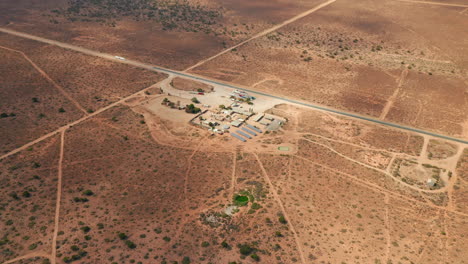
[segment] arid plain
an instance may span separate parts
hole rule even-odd
[[[226,264],[257,263],[468,263],[468,237],[468,4],[462,0],[438,1],[383,0],[243,1],[220,0],[182,1],[87,1],[6,1],[0,1],[0,244],[0,263],[217,263]],[[204,110],[227,107],[211,103],[218,95],[221,102],[232,86],[264,93],[248,104],[285,121],[277,131],[264,131],[243,143],[227,133],[221,135],[189,122],[199,116],[162,104],[166,101],[187,104],[193,103]]]

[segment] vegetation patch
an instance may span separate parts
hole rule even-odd
[[[51,12],[72,22],[76,21],[89,22],[100,22],[115,26],[117,21],[123,18],[130,18],[138,21],[145,20],[156,21],[162,25],[163,30],[173,30],[177,29],[189,32],[196,32],[201,31],[207,33],[214,33],[214,27],[222,16],[221,9],[209,8],[199,4],[195,5],[186,0],[135,0],[131,1],[125,0],[69,0],[67,8],[50,10]],[[60,23],[56,20],[52,20],[53,23]]]
[[[250,199],[246,196],[242,195],[235,195],[234,200],[234,204],[237,206],[244,206],[248,204],[249,200]]]

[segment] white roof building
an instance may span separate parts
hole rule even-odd
[[[231,125],[235,127],[240,127],[238,126],[242,125],[243,122],[238,120],[235,120],[231,122]]]

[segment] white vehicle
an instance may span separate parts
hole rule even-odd
[[[115,56],[116,59],[123,60],[127,60],[123,57],[119,56]]]

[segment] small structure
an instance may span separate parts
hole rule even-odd
[[[240,107],[232,107],[232,111],[234,112],[245,116],[248,117],[252,116],[254,114],[252,110],[251,112],[252,109],[246,110]]]
[[[222,126],[223,131],[224,130],[228,130],[230,127],[230,126],[226,124]]]
[[[274,116],[267,114],[265,114],[264,118],[268,120],[273,121],[275,119]]]
[[[254,132],[250,130],[245,127],[242,127],[241,129],[246,132],[250,134],[251,135],[255,136],[258,135]]]
[[[259,123],[263,125],[268,126],[270,123],[271,122],[265,119],[263,119],[258,122]]]
[[[247,127],[259,133],[262,133],[262,131],[256,127],[248,124],[246,124]]]
[[[249,135],[239,130],[236,131],[236,132],[241,135],[245,137],[246,138],[250,139],[253,138]]]
[[[258,122],[264,117],[264,116],[263,112],[262,114],[257,114],[257,115],[253,117],[253,121]]]
[[[434,179],[430,178],[429,178],[426,183],[429,188],[431,188],[435,186],[436,182]]]
[[[247,140],[238,135],[234,133],[231,133],[231,137],[232,136],[238,139],[243,142],[247,142],[245,141]]]
[[[235,120],[231,122],[231,125],[235,127],[238,127],[242,125],[243,121],[237,120]]]

